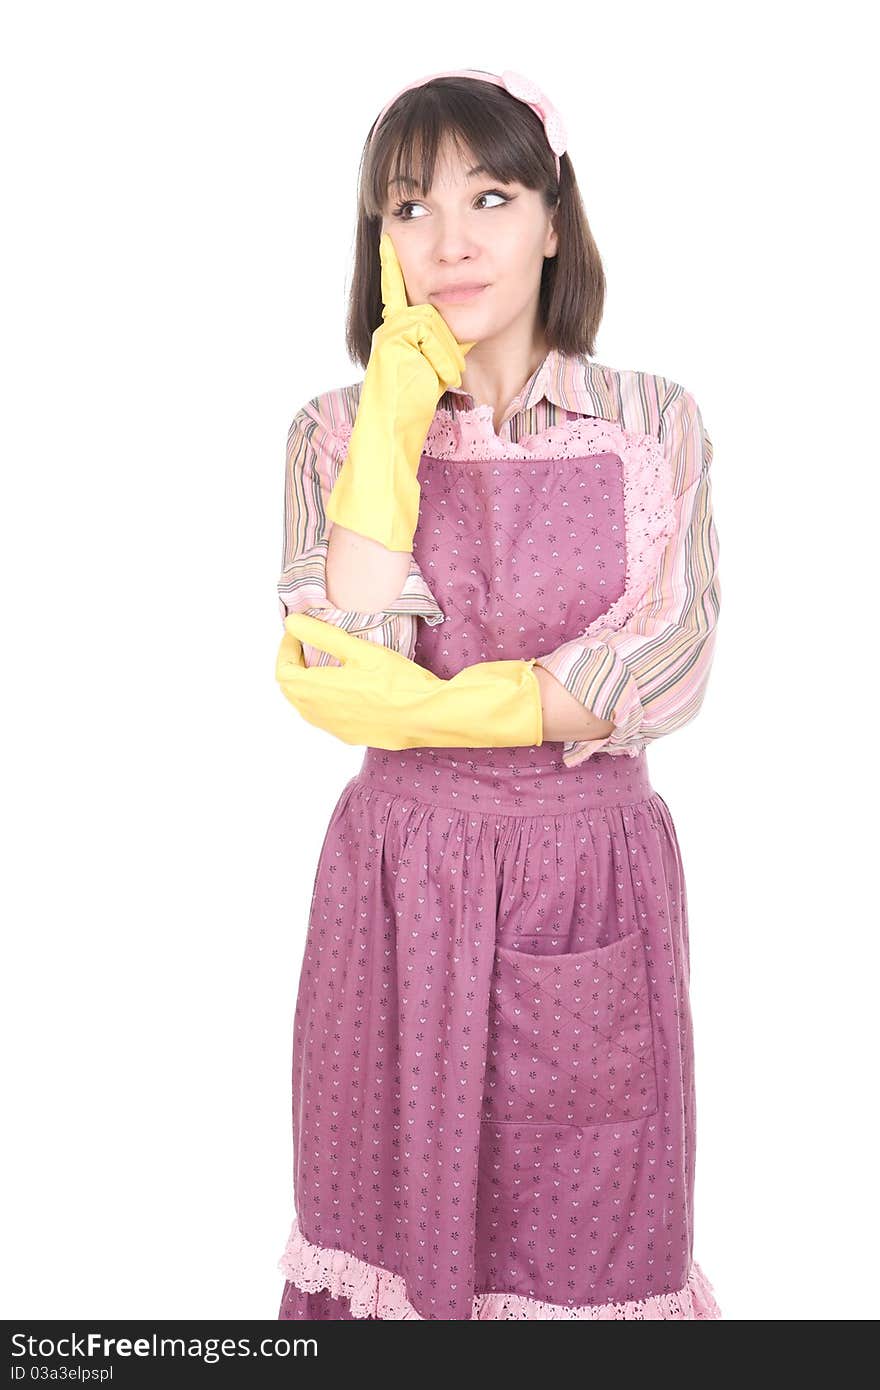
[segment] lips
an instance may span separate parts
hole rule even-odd
[[[472,283],[468,285],[458,286],[452,286],[433,292],[430,297],[441,303],[461,303],[472,300],[486,289],[489,285]]]
[[[461,291],[471,291],[487,287],[482,282],[467,282],[463,283],[451,284],[441,288],[431,293],[438,294],[446,294]]]

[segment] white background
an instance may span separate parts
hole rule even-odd
[[[276,1267],[293,1216],[289,1095],[293,1012],[314,871],[330,812],[363,755],[300,720],[274,684],[286,432],[295,410],[316,393],[360,379],[342,340],[353,245],[357,161],[371,120],[403,83],[445,67],[517,68],[544,87],[567,121],[569,149],[610,283],[597,360],[669,376],[694,393],[714,445],[714,505],[721,550],[722,614],[712,680],[699,718],[650,748],[651,779],[672,808],[688,877],[698,1092],[696,1254],[728,1319],[863,1319],[876,1317],[877,893],[876,680],[877,425],[875,143],[867,138],[875,72],[863,5],[559,5],[507,11],[483,2],[456,12],[401,2],[362,7],[172,3],[7,5],[0,44],[4,211],[2,222],[4,733],[3,1009],[5,1085],[3,1317],[276,1318],[283,1279]]]

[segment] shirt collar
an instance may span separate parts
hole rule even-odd
[[[565,354],[555,348],[551,348],[509,407],[505,418],[510,418],[515,414],[534,406],[544,398],[561,408],[578,414],[616,420],[618,413],[610,393],[608,375],[606,369],[582,356]],[[472,408],[475,403],[473,396],[463,388],[449,388],[446,394],[453,397],[453,407],[458,410]]]

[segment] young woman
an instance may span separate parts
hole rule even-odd
[[[418,79],[383,108],[364,147],[347,342],[365,381],[314,397],[296,413],[288,440],[281,609],[286,624],[276,671],[284,693],[306,720],[367,751],[333,811],[317,865],[293,1028],[294,1223],[280,1265],[286,1277],[279,1317],[294,1319],[719,1319],[720,1310],[693,1253],[695,1104],[686,889],[673,818],[649,779],[646,745],[695,717],[706,690],[719,612],[718,541],[710,506],[711,445],[694,398],[676,381],[592,361],[605,284],[556,111],[527,78],[466,70]]]

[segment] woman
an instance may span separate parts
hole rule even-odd
[[[720,1318],[711,1286],[693,1256],[695,1109],[687,908],[681,857],[669,808],[649,780],[646,745],[697,715],[709,677],[720,599],[709,471],[713,451],[694,398],[679,384],[645,372],[615,370],[590,360],[604,299],[604,272],[583,210],[558,113],[527,78],[468,71],[419,78],[383,108],[365,147],[347,343],[366,371],[364,382],[317,396],[298,411],[289,433],[281,603],[285,629],[276,671],[284,693],[306,720],[367,751],[332,813],[317,867],[293,1030],[294,1223],[280,1265],[286,1277],[279,1317],[294,1319]]]

